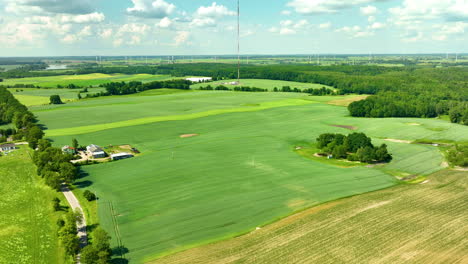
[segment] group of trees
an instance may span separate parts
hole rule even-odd
[[[392,160],[392,156],[388,152],[386,144],[383,144],[378,147],[373,146],[371,139],[363,133],[354,133],[347,135],[328,133],[320,135],[316,140],[317,142],[317,147],[325,153],[330,155],[336,159],[347,159],[351,161],[359,161],[368,163],[375,162],[389,162]]]
[[[231,91],[250,92],[266,92],[269,90],[267,89],[259,88],[255,87],[243,86],[236,86],[232,88],[222,85],[218,85],[214,87],[210,85],[206,85],[208,86],[201,86],[197,89],[201,90],[205,90],[212,91],[210,90],[223,91]]]
[[[15,134],[11,134],[8,136],[13,136],[17,140],[26,139],[31,147],[34,148],[36,147],[38,141],[42,138],[44,134],[37,124],[34,115],[22,104],[5,88],[0,87],[0,124],[7,124],[12,123],[16,127]],[[1,135],[0,139],[7,139],[2,136]],[[11,133],[14,130],[10,130]]]
[[[63,153],[61,149],[59,148],[52,147],[50,142],[45,139],[39,139],[37,149],[34,153],[33,160],[37,167],[37,174],[45,179],[45,183],[55,190],[60,190],[61,184],[64,183],[73,183],[78,176],[78,172],[76,167],[69,161],[73,159],[73,155],[69,154]]]
[[[50,104],[63,104],[63,103],[59,95],[51,95],[50,98]]]
[[[449,149],[447,152],[447,158],[450,164],[456,166],[464,167],[468,167],[468,145],[466,144],[457,144]]]
[[[82,221],[82,217],[81,213],[77,212],[70,211],[65,214],[64,218],[59,219],[57,223],[59,227],[59,237],[67,255],[74,257],[77,253],[79,249],[80,243],[79,239],[77,235],[78,232],[76,224],[77,221]]]
[[[81,262],[84,264],[108,264],[111,258],[112,251],[110,247],[110,237],[107,232],[100,227],[97,227],[91,234],[91,240],[87,242],[89,244],[83,248],[81,252]]]

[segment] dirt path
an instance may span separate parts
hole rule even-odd
[[[82,248],[87,245],[87,240],[86,223],[86,219],[81,206],[78,200],[74,194],[66,185],[62,185],[61,190],[68,202],[73,211],[77,211],[76,210],[80,211],[83,216],[83,220],[81,223],[77,222],[76,225],[77,225],[78,235],[80,242],[80,244],[81,248]],[[80,253],[78,253],[77,258],[77,263],[80,264]]]

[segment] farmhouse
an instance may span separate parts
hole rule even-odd
[[[10,144],[6,144],[0,145],[0,151],[8,151],[16,149],[16,148],[15,144],[11,143]]]
[[[72,154],[76,154],[76,149],[67,145],[63,147],[62,146],[62,151],[63,153]]]
[[[102,148],[96,145],[92,144],[86,147],[88,153],[94,158],[105,158],[106,156],[106,154]]]
[[[112,160],[118,160],[130,158],[134,157],[135,156],[129,153],[118,153],[116,154],[112,154],[111,157]]]

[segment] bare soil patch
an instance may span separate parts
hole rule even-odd
[[[120,145],[119,147],[122,149],[126,149],[131,150],[132,149],[131,145],[125,144],[127,145]]]
[[[200,134],[183,134],[179,136],[181,137],[179,138],[187,138],[197,136]]]
[[[329,125],[335,127],[344,128],[350,130],[357,130],[357,127],[353,126],[345,125]]]
[[[368,95],[357,95],[357,96],[349,98],[336,100],[329,101],[328,104],[340,106],[346,106],[346,107],[353,102],[363,100],[370,96]]]
[[[404,143],[409,144],[412,142],[408,140],[392,139],[384,139],[387,141],[399,143]]]

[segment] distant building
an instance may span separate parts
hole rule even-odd
[[[185,80],[186,80],[194,82],[199,82],[212,81],[212,77],[194,77],[190,78],[186,78]]]
[[[134,155],[129,153],[118,153],[116,154],[112,154],[111,157],[112,160],[118,160],[130,158],[134,157]]]
[[[76,149],[67,145],[63,147],[62,146],[62,151],[63,153],[72,154],[76,154]]]
[[[94,158],[105,158],[106,156],[106,154],[104,150],[100,147],[96,145],[92,144],[86,147],[88,153]]]
[[[16,148],[15,144],[11,143],[10,144],[6,144],[0,145],[0,151],[8,151],[16,149]]]

